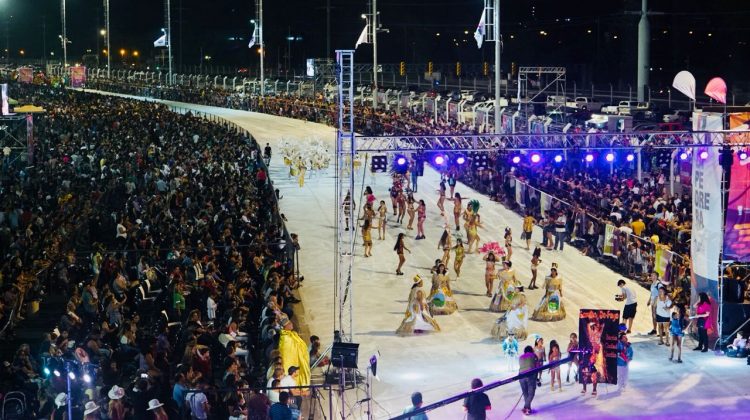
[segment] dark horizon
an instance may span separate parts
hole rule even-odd
[[[507,72],[513,62],[519,65],[559,65],[567,67],[572,80],[588,80],[599,83],[635,83],[638,15],[625,13],[640,10],[640,0],[579,1],[573,6],[550,0],[531,0],[523,3],[505,1],[502,5],[501,27],[504,39],[503,68]],[[664,14],[651,16],[651,48],[652,86],[669,83],[676,72],[686,69],[693,71],[700,80],[722,75],[730,85],[741,86],[750,84],[747,76],[750,8],[723,2],[651,0],[650,9]],[[483,0],[378,0],[382,24],[391,31],[379,36],[379,60],[383,63],[405,62],[415,64],[493,61],[493,44],[487,44],[478,50],[472,36],[483,7]],[[255,17],[255,1],[219,0],[172,0],[173,35],[175,64],[198,65],[204,56],[211,56],[210,64],[243,67],[256,71],[259,62],[257,48],[249,50],[247,44],[252,28],[249,20]],[[287,49],[291,47],[291,68],[302,69],[306,58],[324,58],[326,47],[325,12],[326,0],[265,0],[266,67],[276,69],[286,68]],[[5,23],[8,14],[13,15],[8,28],[11,59],[19,57],[22,48],[26,58],[40,58],[52,51],[58,60],[62,52],[58,36],[61,31],[60,0],[3,0],[0,4],[0,22]],[[164,0],[111,0],[113,62],[119,63],[119,49],[139,51],[142,64],[159,52],[152,45],[164,24]],[[79,61],[88,50],[101,52],[104,43],[99,31],[104,25],[102,0],[67,0],[69,61]],[[359,16],[367,9],[367,0],[331,0],[331,50],[352,48],[365,23]],[[357,61],[371,63],[372,49],[369,44],[358,48]],[[0,29],[0,45],[5,48],[5,31]],[[287,35],[302,37],[301,41],[287,42]]]

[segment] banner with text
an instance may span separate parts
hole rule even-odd
[[[735,153],[731,169],[729,192],[726,212],[724,242],[724,258],[740,262],[750,262],[750,192],[750,158],[740,159],[739,153]],[[744,113],[730,115],[730,129],[735,129],[744,126],[750,118],[750,114]],[[742,142],[746,136],[729,136],[730,142]]]
[[[18,68],[18,81],[22,83],[32,83],[33,81],[33,69],[29,67],[20,67],[22,68]]]
[[[617,384],[617,340],[620,315],[620,310],[581,309],[579,315],[579,348],[582,352],[579,361],[580,383],[593,383],[592,376],[596,375],[597,383]]]
[[[74,66],[70,68],[70,83],[72,87],[76,88],[83,87],[86,82],[86,67],[82,66]]]

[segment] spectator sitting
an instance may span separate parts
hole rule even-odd
[[[728,357],[735,357],[742,358],[748,356],[748,350],[747,346],[748,340],[744,336],[741,331],[736,333],[736,337],[733,342],[727,348],[727,353],[726,353]]]

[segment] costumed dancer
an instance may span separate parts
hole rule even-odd
[[[299,375],[296,380],[298,386],[309,386],[311,377],[310,368],[310,359],[307,345],[303,339],[293,330],[294,326],[287,316],[282,316],[280,323],[282,328],[279,339],[278,347],[283,363],[284,370],[288,371],[289,367],[294,366],[298,367],[299,371]]]
[[[398,207],[398,212],[397,221],[400,225],[401,224],[403,223],[406,211],[406,196],[403,191],[404,190],[400,190],[398,195],[396,199]]]
[[[506,227],[504,234],[504,236],[506,252],[505,260],[509,261],[511,260],[512,252],[512,234],[511,229],[510,227]]]
[[[417,235],[415,238],[416,240],[425,239],[424,230],[424,222],[426,219],[426,205],[424,201],[420,199],[419,204],[417,210],[418,221],[417,222]]]
[[[516,279],[515,272],[512,268],[512,262],[505,260],[507,261],[503,261],[503,268],[498,271],[497,275],[499,282],[497,291],[493,297],[490,304],[489,309],[492,312],[504,312],[510,309],[513,300],[517,293],[522,293],[523,288],[520,282]]]
[[[421,288],[422,284],[421,278],[417,281],[417,276],[410,292],[410,297],[405,316],[401,324],[396,331],[396,335],[403,336],[424,332],[440,332],[440,327],[430,315],[428,311],[427,304],[424,298],[424,292]]]
[[[478,229],[481,225],[480,215],[478,213],[480,206],[479,200],[472,200],[467,203],[467,208],[464,214],[465,224],[464,224],[467,236],[468,253],[472,253],[472,247],[473,245],[475,250],[478,250],[480,238],[478,234]]]
[[[416,212],[416,207],[415,209],[416,202],[413,196],[413,194],[409,193],[407,199],[407,206],[406,211],[409,218],[407,226],[407,230],[413,230],[412,226],[415,218]]]
[[[433,316],[438,315],[449,315],[453,313],[457,310],[457,305],[450,287],[450,282],[447,273],[447,267],[441,262],[433,274],[431,291],[427,299],[430,311]]]
[[[523,293],[517,293],[512,302],[511,309],[502,316],[496,320],[491,331],[491,335],[499,340],[503,340],[510,335],[522,341],[526,339],[528,335],[527,331],[528,319],[528,308],[526,298]]]
[[[445,217],[444,212],[445,212],[444,207],[444,202],[446,198],[446,189],[445,180],[441,179],[438,192],[439,194],[439,198],[437,204],[438,208],[439,208],[441,213],[441,217]]]
[[[503,340],[501,345],[504,355],[506,359],[508,370],[511,371],[515,369],[515,363],[517,355],[518,355],[519,347],[518,341],[515,336],[511,333]]]
[[[397,199],[403,188],[402,186],[401,177],[399,174],[393,174],[393,181],[392,186],[390,189],[390,194],[393,212],[393,216],[397,216]]]
[[[457,280],[460,276],[461,269],[464,257],[464,247],[461,238],[457,238],[457,243],[453,248],[455,252],[454,269],[456,273]]]
[[[495,277],[495,265],[497,261],[497,258],[493,250],[489,250],[488,254],[484,258],[485,263],[486,261],[485,273],[486,297],[492,297],[492,290]]]
[[[529,284],[528,289],[531,290],[537,289],[536,282],[537,277],[538,267],[541,262],[540,256],[541,256],[541,247],[536,247],[533,252],[531,260],[531,266],[530,264],[531,269],[532,277]]]
[[[452,248],[452,243],[451,236],[447,228],[443,233],[440,239],[438,245],[438,249],[443,249],[443,255],[441,259],[442,263],[447,266],[450,260],[450,252]]]
[[[551,271],[549,276],[545,278],[545,294],[532,315],[532,320],[546,322],[563,320],[566,316],[565,308],[562,302],[562,277],[558,275],[557,267],[557,263],[552,263]]]
[[[381,200],[379,206],[377,210],[378,218],[378,230],[379,240],[384,240],[385,238],[386,223],[387,211],[387,206],[384,200]]]
[[[396,251],[398,256],[399,262],[396,272],[397,275],[403,275],[403,272],[401,270],[405,262],[404,250],[411,252],[406,246],[404,242],[404,237],[405,237],[404,233],[398,233],[397,241],[394,247],[394,251]]]
[[[461,215],[463,211],[462,204],[462,199],[460,193],[455,193],[454,197],[448,200],[453,201],[454,206],[453,211],[454,217],[454,221],[457,231],[460,230],[459,220]]]
[[[304,186],[305,178],[306,174],[307,166],[304,159],[303,158],[299,158],[297,162],[298,170],[297,176],[298,178],[298,183],[300,188]]]
[[[372,244],[371,229],[371,225],[369,219],[366,219],[362,226],[362,233],[364,252],[364,257],[371,257]]]

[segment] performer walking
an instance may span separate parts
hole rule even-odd
[[[451,236],[448,230],[444,230],[444,231],[440,239],[438,245],[438,249],[443,249],[443,255],[441,259],[442,263],[447,266],[449,264],[450,256],[450,252],[452,248],[452,243]]]
[[[472,245],[476,251],[479,246],[480,239],[478,233],[478,229],[481,225],[480,216],[478,213],[480,205],[479,200],[472,200],[468,202],[466,210],[464,213],[465,224],[464,224],[467,236],[468,246],[468,253],[472,253]]]
[[[433,316],[438,315],[447,315],[451,314],[457,310],[457,305],[452,293],[446,267],[442,262],[434,274],[433,272],[431,292],[427,299],[430,312]]]
[[[414,284],[411,289],[405,317],[396,331],[397,335],[402,336],[425,332],[440,332],[440,327],[430,315],[427,310],[427,305],[424,298],[424,292],[421,288],[422,284],[421,278],[416,275]]]
[[[398,212],[397,223],[402,224],[405,216],[406,210],[406,197],[403,191],[404,190],[400,191],[397,197]]]
[[[528,289],[531,290],[537,289],[536,282],[537,277],[538,267],[541,262],[540,256],[541,254],[541,247],[536,247],[532,254],[531,263],[531,269],[532,277],[529,284]]]
[[[504,312],[510,309],[514,297],[519,293],[521,293],[522,287],[521,283],[516,279],[515,272],[512,268],[512,263],[509,261],[503,261],[503,267],[497,274],[499,282],[497,291],[492,300],[489,307],[489,311],[494,312]]]
[[[390,194],[393,212],[393,215],[396,216],[397,214],[397,200],[398,196],[403,189],[401,180],[401,176],[398,174],[393,174],[393,181],[392,186],[390,189]]]
[[[424,222],[426,218],[426,205],[424,200],[420,199],[419,204],[417,210],[417,219],[418,217],[417,226],[417,235],[415,239],[419,240],[421,239],[425,239],[424,230]]]
[[[409,219],[408,218],[407,230],[413,230],[413,222],[415,218],[416,212],[415,206],[416,204],[413,194],[409,193],[407,200],[407,209],[406,209]]]
[[[546,322],[563,320],[566,316],[565,308],[562,302],[562,278],[558,274],[556,262],[552,264],[549,276],[545,278],[545,294],[532,315],[532,320]]]
[[[499,340],[504,340],[506,336],[514,335],[517,339],[522,341],[526,339],[528,335],[527,331],[528,319],[528,308],[526,298],[523,293],[517,293],[511,304],[511,309],[499,318],[495,322],[491,331],[491,335]]]
[[[405,236],[404,233],[398,233],[397,241],[394,247],[394,251],[396,251],[398,256],[399,262],[396,272],[397,275],[402,275],[404,274],[401,269],[405,262],[404,249],[410,253],[412,252],[405,246],[404,239]]]
[[[566,375],[566,383],[570,382],[570,373],[573,365],[577,366],[576,367],[576,374],[577,376],[579,361],[579,352],[578,354],[579,347],[578,338],[576,333],[571,333],[569,343],[567,347],[567,353],[573,357],[570,362],[567,363],[568,367]],[[575,374],[574,379],[575,381]]]
[[[511,229],[510,227],[506,227],[505,231],[504,236],[506,251],[506,255],[504,259],[507,261],[511,261],[512,251],[512,234]]]
[[[523,220],[523,229],[521,239],[526,241],[526,246],[527,244],[526,250],[530,249],[531,238],[533,230],[533,226],[536,221],[532,215],[530,211],[527,211],[525,216]]]
[[[438,208],[440,209],[441,215],[441,216],[445,217],[444,212],[445,212],[444,207],[444,202],[446,198],[446,189],[445,180],[441,179],[439,188],[438,192],[439,194],[439,198],[437,204]]]
[[[362,232],[364,251],[364,257],[370,257],[372,248],[371,227],[370,221],[367,218],[362,225]]]
[[[681,311],[679,309],[671,314],[670,329],[670,334],[672,338],[671,345],[671,351],[669,359],[671,361],[673,360],[675,349],[676,347],[678,353],[676,363],[682,363],[681,357],[682,351],[682,341],[684,334],[684,318]]]
[[[379,206],[377,210],[378,214],[378,230],[379,240],[384,240],[385,238],[386,225],[387,211],[387,206],[384,200],[381,200]],[[395,215],[395,210],[394,213]]]
[[[456,245],[453,248],[455,252],[454,270],[456,273],[457,280],[460,276],[461,269],[464,257],[464,249],[462,240],[458,237]]]
[[[448,200],[453,201],[454,206],[453,210],[455,226],[457,231],[460,230],[459,221],[460,217],[462,213],[462,199],[460,193],[455,193],[454,197]]]
[[[486,262],[485,273],[486,297],[492,297],[492,292],[495,275],[495,265],[497,258],[493,250],[490,250],[484,258],[485,263]]]
[[[550,348],[548,356],[548,360],[550,363],[561,360],[561,353],[560,348],[556,340],[550,340]],[[560,369],[559,365],[549,370],[551,379],[551,391],[556,390],[554,386],[557,381],[559,391],[562,391],[562,386]]]

